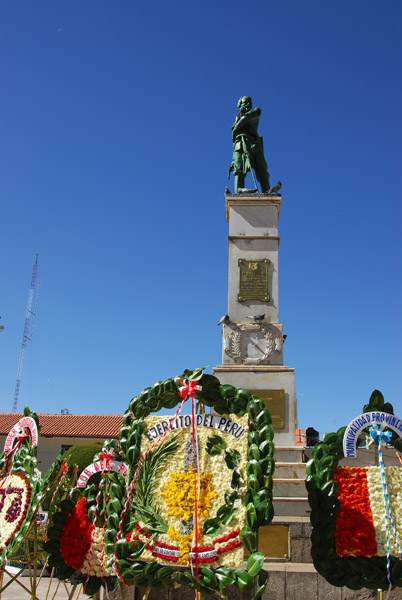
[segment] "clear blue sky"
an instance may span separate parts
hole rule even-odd
[[[5,329],[0,335],[0,410],[11,411],[30,279],[36,251],[39,255],[39,304],[33,341],[27,348],[18,408],[27,405],[39,412],[123,413],[131,397],[150,384],[193,367],[221,364],[221,335],[216,323],[227,307],[227,231],[224,194],[231,155],[231,128],[239,96],[250,95],[262,111],[260,126],[272,181],[283,181],[283,199],[280,223],[280,317],[286,334],[285,364],[295,367],[300,426],[314,426],[322,433],[347,423],[358,414],[374,388],[379,388],[401,417],[401,139],[402,5],[400,1],[346,0],[328,1],[296,0],[245,2],[150,2],[122,0],[17,0],[0,4],[0,127],[1,267],[0,312]]]

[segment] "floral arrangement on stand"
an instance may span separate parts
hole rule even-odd
[[[219,380],[197,369],[185,372],[179,377],[156,383],[131,400],[119,434],[121,447],[130,468],[128,488],[122,513],[107,507],[105,546],[108,553],[113,552],[117,577],[126,584],[158,589],[185,585],[205,594],[217,592],[225,599],[230,585],[235,585],[242,591],[255,590],[255,600],[261,599],[269,574],[262,569],[264,557],[258,550],[258,528],[273,520],[272,477],[274,470],[274,433],[269,412],[261,399],[242,389],[220,384]],[[176,415],[169,417],[151,416],[162,408],[174,409],[177,405]],[[192,406],[192,414],[183,416],[180,411],[186,401]],[[245,569],[243,565],[245,548],[250,553]],[[204,406],[213,407],[211,413],[205,413]]]
[[[114,440],[106,440],[100,453],[95,456],[95,462],[84,470],[75,487],[70,491],[69,498],[64,499],[50,517],[47,534],[48,539],[44,546],[45,551],[49,554],[49,565],[57,568],[57,577],[62,580],[68,579],[74,585],[83,584],[86,595],[93,596],[102,586],[108,591],[113,590],[117,583],[113,553],[107,551],[106,544],[106,521],[111,511],[120,513],[123,509],[123,499],[126,481],[124,475],[115,470],[126,471],[122,462],[113,459],[121,457],[116,449]]]
[[[61,459],[57,459],[46,475],[43,478],[37,468],[36,449],[39,426],[37,414],[25,407],[24,415],[12,429],[7,437],[4,450],[0,455],[0,568],[5,568],[7,560],[11,560],[16,554],[36,520],[36,516],[41,502],[47,490],[58,477],[61,466]]]
[[[380,445],[385,442],[401,452],[402,448],[402,420],[395,418],[391,403],[385,403],[382,394],[375,390],[363,410],[363,414],[356,418],[351,424],[325,436],[323,440],[314,447],[311,458],[306,465],[307,476],[306,483],[311,510],[312,536],[312,558],[317,571],[334,586],[346,586],[354,590],[363,588],[388,590],[402,586],[402,472],[401,467],[384,467]],[[340,461],[346,456],[354,456],[357,436],[364,431],[374,442],[378,443],[379,466],[358,467],[338,466]]]

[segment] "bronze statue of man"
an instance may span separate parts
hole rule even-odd
[[[238,114],[232,128],[233,152],[233,159],[229,169],[229,177],[231,171],[234,170],[235,186],[236,195],[244,186],[245,179],[247,172],[251,171],[254,179],[253,169],[260,184],[262,193],[268,193],[270,189],[268,168],[264,157],[263,146],[263,139],[259,136],[257,132],[261,110],[259,107],[253,109],[251,97],[244,96],[239,99],[237,106],[239,110]]]

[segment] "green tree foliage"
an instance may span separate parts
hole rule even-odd
[[[78,467],[78,477],[83,469],[87,466],[92,463],[95,455],[101,451],[102,447],[102,441],[98,441],[91,444],[79,445],[74,445],[69,448],[63,455],[63,459],[67,459],[71,471],[76,464]]]

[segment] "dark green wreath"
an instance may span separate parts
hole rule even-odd
[[[332,585],[341,587],[346,586],[353,590],[367,588],[371,590],[388,589],[387,570],[387,557],[339,557],[335,549],[335,542],[336,518],[340,504],[336,496],[338,484],[334,479],[334,474],[340,460],[344,458],[343,447],[343,438],[347,427],[343,427],[336,432],[327,434],[322,441],[314,447],[311,458],[306,465],[307,476],[306,485],[311,512],[310,520],[313,527],[311,538],[312,544],[311,553],[315,568]],[[363,412],[380,411],[394,414],[392,404],[384,402],[384,398],[380,392],[376,390],[372,393],[368,404],[364,405]],[[402,560],[391,555],[391,577],[394,587],[402,587]],[[394,431],[390,443],[397,450],[402,450],[402,441]]]
[[[128,410],[123,417],[123,424],[119,434],[121,448],[130,467],[131,479],[136,470],[140,455],[140,440],[144,427],[144,417],[163,408],[172,409],[182,401],[179,392],[181,380],[197,381],[202,389],[196,392],[196,400],[202,404],[213,408],[219,414],[234,414],[240,417],[248,413],[249,421],[247,479],[247,491],[245,495],[246,525],[239,533],[242,544],[250,554],[246,569],[232,569],[222,566],[216,568],[200,567],[198,581],[188,569],[171,567],[137,560],[142,551],[143,544],[137,541],[128,543],[124,537],[134,526],[137,519],[125,512],[120,534],[117,514],[110,514],[107,523],[107,551],[114,551],[119,574],[126,584],[140,587],[169,588],[178,584],[189,586],[206,594],[217,592],[226,597],[228,586],[235,584],[240,591],[256,589],[255,600],[259,600],[262,596],[269,576],[263,569],[264,555],[258,551],[258,533],[259,527],[270,523],[274,514],[272,501],[273,475],[275,467],[274,458],[274,431],[269,411],[265,407],[263,400],[242,389],[237,389],[230,385],[221,385],[217,378],[203,373],[203,369],[187,370],[179,377],[156,382],[152,387],[146,388],[131,400]],[[233,492],[225,496],[226,503],[220,508],[215,519],[209,519],[204,525],[204,531],[210,533],[221,525],[229,522],[233,512],[233,504],[238,495],[237,488],[242,486],[241,473],[236,469],[237,461],[236,452],[226,452],[221,436],[211,436],[209,447],[209,453],[222,453],[227,466],[233,470],[232,483]],[[157,531],[157,521],[152,531]]]

